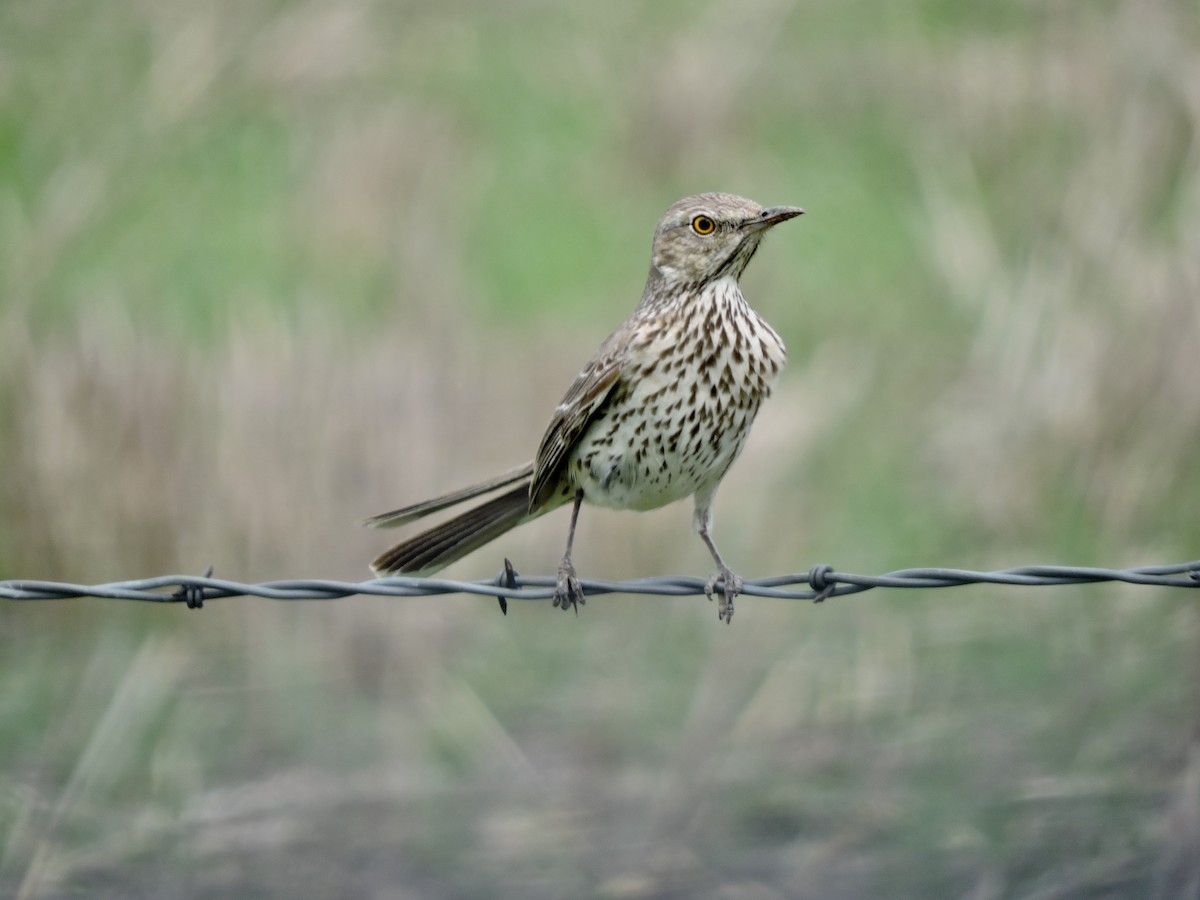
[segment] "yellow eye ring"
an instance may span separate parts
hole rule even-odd
[[[697,215],[691,222],[691,228],[697,235],[706,236],[712,234],[716,228],[715,222],[709,217],[705,215]]]

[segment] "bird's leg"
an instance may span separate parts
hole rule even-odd
[[[571,554],[577,521],[584,494],[581,488],[575,494],[565,551],[558,569],[556,586],[553,603],[554,607],[566,610],[570,605],[578,614],[578,606],[586,603],[583,590],[571,560]]]
[[[707,582],[704,593],[711,602],[719,582],[723,586],[718,603],[718,618],[730,624],[734,611],[734,599],[742,591],[742,579],[726,565],[710,534],[712,521],[711,506],[711,497],[701,500],[698,496],[694,519],[694,527],[706,546],[718,566],[718,570]]]

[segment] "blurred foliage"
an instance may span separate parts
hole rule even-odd
[[[806,207],[809,214],[770,237],[745,278],[746,294],[786,338],[793,361],[722,492],[716,526],[725,553],[744,575],[805,569],[822,559],[859,572],[913,565],[1133,564],[1197,558],[1200,545],[1200,12],[1184,0],[959,3],[934,0],[568,5],[541,2],[107,3],[0,3],[0,576],[92,581],[215,567],[229,578],[360,577],[387,537],[354,528],[355,519],[524,461],[577,366],[637,302],[656,218],[679,195],[715,189]],[[24,898],[86,896],[1179,897],[1200,891],[1200,613],[1192,596],[1102,587],[868,595],[815,608],[746,599],[728,630],[703,601],[597,598],[576,618],[517,603],[506,620],[479,598],[321,603],[211,602],[200,614],[100,601],[0,604],[0,892]],[[576,555],[582,574],[618,577],[708,569],[683,508],[641,515],[586,512]],[[552,569],[565,523],[555,515],[456,566],[455,575],[490,577],[506,554],[526,573]]]

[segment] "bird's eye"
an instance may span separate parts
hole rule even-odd
[[[709,217],[705,215],[697,215],[691,222],[691,226],[694,232],[699,235],[704,236],[712,234],[715,230],[716,226],[714,221]]]

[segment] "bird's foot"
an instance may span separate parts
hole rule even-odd
[[[743,583],[741,577],[724,565],[708,581],[705,588],[705,594],[710,602],[720,582],[722,588],[718,602],[718,617],[729,625],[734,613],[734,599],[742,591]]]
[[[557,575],[557,581],[554,596],[553,607],[565,609],[572,607],[578,615],[578,606],[586,603],[582,585],[569,558],[565,557],[560,564]]]

